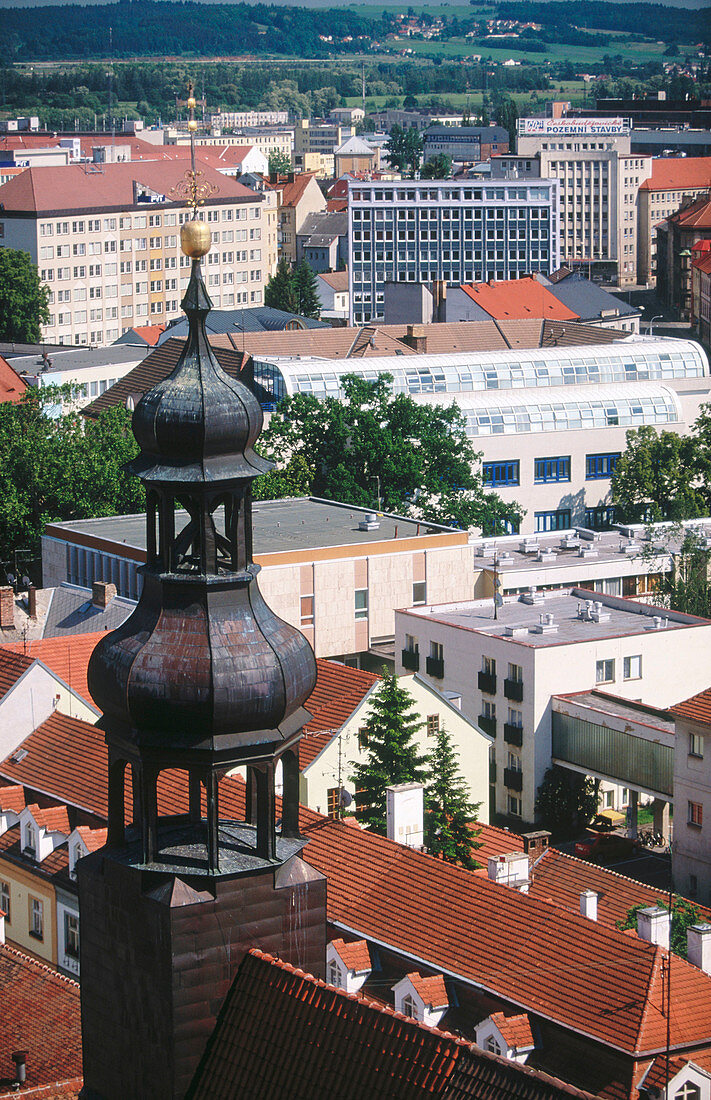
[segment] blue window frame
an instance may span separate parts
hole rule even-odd
[[[615,452],[611,453],[586,455],[586,480],[601,479],[610,478],[617,466],[620,456],[620,452]]]
[[[497,520],[490,521],[482,526],[482,536],[489,536],[519,534],[520,530],[520,520],[502,517]]]
[[[534,483],[560,482],[568,482],[571,480],[570,471],[570,456],[559,456],[548,458],[536,458],[534,461]]]
[[[483,483],[490,487],[520,484],[520,463],[517,459],[512,461],[496,462],[488,462],[483,464]]]
[[[535,525],[535,531],[538,533],[569,529],[571,526],[571,513],[570,509],[560,509],[555,511],[539,512],[534,513]]]
[[[609,530],[616,521],[616,510],[614,506],[589,508],[585,510],[585,527],[592,530]]]

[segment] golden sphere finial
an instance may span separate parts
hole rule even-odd
[[[196,100],[194,96],[190,95],[187,101],[187,107],[191,110],[195,109],[196,105]]]
[[[183,253],[193,259],[198,259],[205,255],[209,252],[212,241],[211,231],[207,224],[196,217],[183,223],[180,230],[181,246]]]
[[[196,120],[190,119],[188,122],[188,130],[192,132],[197,131],[198,125]]]

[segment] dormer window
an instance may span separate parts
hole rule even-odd
[[[23,848],[23,854],[36,859],[37,843],[37,836],[35,826],[29,822],[25,826],[25,832]]]
[[[85,852],[82,843],[78,841],[72,846],[70,860],[70,875],[72,879],[76,879],[76,863],[84,856]]]
[[[502,1049],[499,1043],[493,1035],[490,1035],[486,1040],[485,1049],[490,1053],[500,1056],[502,1053]]]
[[[336,961],[331,961],[328,967],[328,982],[334,986],[340,988],[342,984],[341,977],[341,971]]]
[[[413,998],[408,995],[403,998],[401,1008],[402,1013],[406,1016],[412,1018],[417,1019],[417,1007]]]

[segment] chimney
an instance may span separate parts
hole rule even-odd
[[[580,892],[580,911],[582,916],[593,921],[597,921],[598,894],[594,891],[587,889]]]
[[[0,629],[10,629],[14,628],[14,592],[12,586],[2,586],[0,589]]]
[[[525,853],[535,859],[536,859],[548,849],[551,835],[550,831],[542,830],[538,830],[522,834],[524,849]]]
[[[35,619],[37,618],[37,591],[34,585],[30,585],[28,589],[28,613],[30,618]]]
[[[447,284],[445,280],[433,280],[434,317],[433,320],[437,323],[444,323],[446,320],[446,310]]]
[[[527,893],[529,888],[529,857],[523,852],[515,852],[488,857],[488,880],[519,890],[523,893]]]
[[[418,353],[425,353],[427,348],[427,338],[423,325],[418,325],[408,324],[406,331],[406,335],[402,337],[402,341]]]
[[[687,955],[689,963],[697,967],[707,974],[711,976],[711,924],[705,923],[700,923],[687,928]]]
[[[410,847],[422,847],[424,843],[424,788],[422,782],[386,786],[386,807],[387,835],[389,839]]]
[[[101,581],[94,581],[92,585],[92,605],[98,608],[105,609],[110,603],[113,598],[117,595],[117,591],[116,587],[113,583]]]
[[[647,942],[656,946],[660,946],[668,950],[670,942],[671,915],[669,911],[660,907],[654,906],[637,911],[637,932],[639,937]]]
[[[25,1083],[26,1079],[26,1069],[27,1051],[16,1051],[11,1054],[12,1059],[15,1064],[15,1082],[21,1085]]]

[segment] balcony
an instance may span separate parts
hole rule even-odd
[[[402,664],[406,670],[413,672],[418,672],[420,667],[420,656],[418,650],[403,649],[401,655]]]
[[[510,768],[504,768],[504,785],[509,789],[516,791],[521,792],[523,783],[522,771]]]
[[[483,715],[478,716],[478,725],[484,732],[494,737],[496,736],[496,718],[494,717]]]
[[[491,673],[480,671],[478,674],[478,686],[481,691],[490,694],[496,694],[496,675]]]
[[[506,678],[504,681],[504,694],[506,698],[512,701],[521,702],[523,699],[523,682],[518,680],[513,680]]]
[[[523,727],[514,725],[508,723],[504,723],[504,741],[508,744],[518,747],[522,747],[523,737]]]
[[[428,656],[426,659],[426,670],[428,675],[438,679],[443,679],[444,675],[444,663],[443,658]]]

